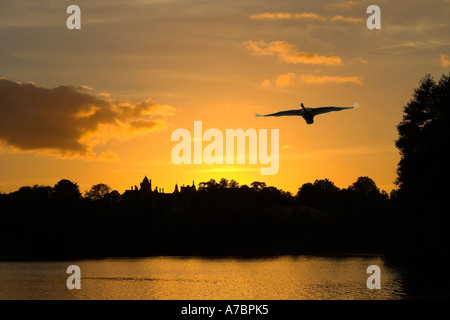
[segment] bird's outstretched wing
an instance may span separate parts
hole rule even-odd
[[[325,113],[337,111],[340,111],[348,109],[353,109],[354,107],[355,106],[349,107],[338,107],[331,106],[327,107],[321,107],[312,109],[313,114],[314,116]]]
[[[281,111],[276,113],[261,115],[256,113],[255,116],[258,117],[271,117],[290,116],[303,116],[303,109],[295,109],[297,110],[293,110]]]

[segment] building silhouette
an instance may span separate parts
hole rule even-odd
[[[180,193],[195,193],[196,189],[196,187],[194,181],[193,182],[191,186],[188,185],[184,186],[186,185],[181,186],[180,191]]]
[[[166,195],[164,196],[178,195],[182,194],[187,195],[195,193],[197,189],[193,180],[192,185],[183,185],[179,187],[176,182],[174,190],[172,193],[165,193],[163,188],[158,188],[157,186],[152,189],[152,180],[145,176],[140,184],[140,188],[136,185],[131,187],[131,189],[124,192],[123,197],[128,198],[149,198],[154,197],[158,195]]]
[[[140,191],[149,192],[153,191],[152,190],[151,180],[148,179],[146,175],[143,180],[140,184]]]

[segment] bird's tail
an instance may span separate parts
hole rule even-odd
[[[359,103],[357,102],[356,101],[352,107],[355,108],[359,108]]]

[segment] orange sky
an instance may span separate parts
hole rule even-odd
[[[394,186],[399,155],[393,144],[397,136],[396,125],[401,121],[403,109],[422,76],[429,72],[437,78],[450,70],[449,1],[313,1],[187,1],[183,0],[77,1],[81,9],[82,30],[67,30],[65,22],[68,16],[64,2],[44,1],[32,2],[20,0],[0,3],[0,76],[4,84],[0,97],[0,192],[11,192],[24,185],[53,185],[63,177],[77,182],[82,192],[97,183],[105,183],[120,192],[140,182],[145,174],[159,187],[170,193],[176,184],[187,184],[225,177],[247,185],[257,180],[294,193],[304,183],[327,178],[343,189],[361,176],[369,176],[383,189],[390,191]],[[280,168],[275,176],[260,176],[260,165],[174,165],[171,160],[171,150],[177,144],[170,139],[174,129],[187,128],[192,134],[195,119],[203,121],[203,129],[216,128],[225,133],[225,129],[280,129]],[[313,126],[298,117],[254,118],[255,113],[267,113],[298,108],[301,101],[308,107],[352,105],[356,101],[360,102],[358,109],[318,116]],[[368,30],[366,8],[372,4],[381,6],[382,30]]]

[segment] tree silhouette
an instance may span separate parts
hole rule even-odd
[[[353,183],[348,189],[348,190],[367,196],[378,196],[381,194],[379,189],[374,181],[370,178],[366,176],[362,176],[364,177],[359,177],[356,182]]]
[[[95,201],[103,199],[111,190],[111,189],[108,185],[101,183],[99,184],[93,185],[89,191],[86,191],[85,196],[85,197],[90,199],[91,200]]]
[[[119,202],[121,197],[120,193],[116,190],[114,190],[104,195],[102,199],[109,203],[114,204],[118,203]]]
[[[410,248],[414,248],[416,252],[412,252],[411,255],[423,254],[435,256],[445,256],[450,242],[447,229],[449,223],[448,206],[447,201],[448,193],[446,185],[450,178],[450,168],[448,164],[447,153],[448,143],[450,136],[450,75],[443,75],[437,83],[431,75],[427,75],[421,79],[419,87],[414,90],[413,99],[405,106],[403,119],[397,127],[399,135],[396,145],[401,155],[397,171],[397,182],[399,189],[396,195],[407,218],[402,221],[405,226],[403,230],[403,238],[407,239]]]
[[[315,180],[314,184],[310,183],[306,183],[302,185],[299,189],[297,195],[297,202],[302,205],[309,206],[313,207],[317,209],[325,209],[329,208],[330,203],[333,202],[336,195],[339,191],[339,187],[338,189],[333,182],[328,179],[324,179],[322,180]]]
[[[239,184],[236,180],[232,179],[231,179],[228,184],[229,188],[230,188],[234,189],[239,188]]]
[[[396,145],[400,152],[401,156],[397,171],[398,175],[397,182],[401,194],[410,199],[427,199],[426,202],[444,196],[444,189],[440,187],[442,181],[448,181],[450,176],[447,155],[447,149],[450,136],[450,75],[443,75],[438,84],[429,73],[420,80],[420,86],[414,90],[413,99],[405,106],[403,119],[397,127],[399,135]]]
[[[212,191],[218,188],[218,184],[215,179],[212,179],[212,178],[207,182],[200,182],[199,185],[199,191]]]
[[[255,181],[250,184],[251,188],[255,190],[256,191],[260,191],[266,187],[266,183],[264,182]]]
[[[221,179],[218,184],[219,188],[223,189],[228,188],[229,184],[229,183],[228,179],[224,178],[221,178]]]
[[[52,196],[53,199],[61,201],[66,201],[70,202],[81,198],[81,194],[78,187],[77,183],[71,182],[72,181],[66,179],[62,179],[54,186]]]
[[[27,186],[21,187],[16,193],[19,197],[27,201],[37,201],[48,200],[50,197],[52,193],[52,188],[48,186],[42,186],[34,185],[33,187]]]

